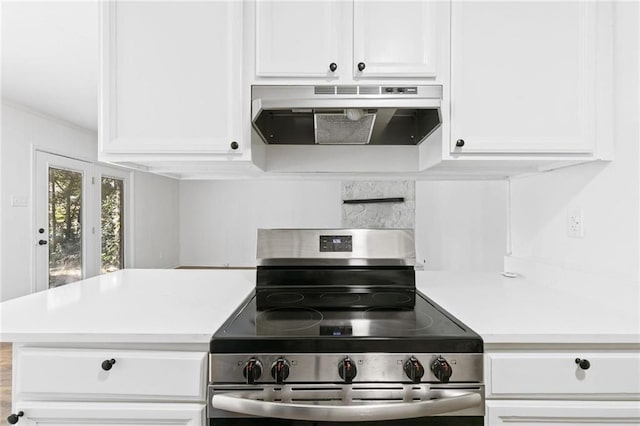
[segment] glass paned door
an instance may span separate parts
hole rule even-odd
[[[125,191],[124,179],[106,176],[101,176],[101,273],[106,273],[124,268],[124,230],[125,226],[124,217],[124,189]]]
[[[37,151],[36,156],[36,232],[35,236],[36,280],[36,291],[55,287],[79,280],[96,274],[95,267],[87,256],[95,246],[94,236],[95,228],[92,223],[91,204],[93,197],[91,189],[93,174],[93,164],[86,162]]]
[[[83,175],[81,171],[68,170],[50,166],[48,184],[48,225],[49,229],[48,254],[48,287],[51,288],[82,279],[83,275],[83,222],[82,213],[83,191]]]

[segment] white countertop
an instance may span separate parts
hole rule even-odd
[[[170,270],[126,269],[4,302],[0,306],[0,341],[28,342],[157,343],[208,343],[212,335],[255,286],[255,270]]]
[[[130,269],[116,272],[8,301],[0,304],[0,340],[17,342],[152,343],[207,343],[214,332],[255,287],[255,270],[140,270]],[[596,294],[571,288],[549,288],[522,278],[504,278],[498,273],[462,273],[417,271],[417,285],[421,291],[481,335],[487,345],[517,343],[546,344],[640,344],[639,288],[631,288],[606,294]]]
[[[521,277],[507,278],[498,273],[455,273],[434,271],[417,273],[417,287],[426,295],[481,335],[486,344],[640,344],[640,287],[623,286],[613,291],[611,284],[603,284],[599,291],[569,285],[548,287]]]

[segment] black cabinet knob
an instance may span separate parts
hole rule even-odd
[[[456,142],[456,146],[459,147],[463,147],[465,143],[466,142],[462,139],[458,139]]]
[[[101,365],[102,369],[105,371],[109,371],[116,362],[115,359],[112,359],[108,360],[104,360]]]
[[[277,384],[282,384],[286,380],[289,375],[289,363],[283,358],[279,358],[273,364],[271,370],[271,375],[275,380]]]
[[[337,69],[337,64],[333,62],[329,65],[329,68],[331,72],[335,72]]]
[[[431,365],[431,370],[438,380],[444,383],[448,383],[450,378],[452,374],[452,369],[449,363],[440,355]]]
[[[338,368],[339,376],[347,383],[352,383],[353,379],[357,376],[357,369],[354,363],[349,357],[345,357],[344,359],[339,362]]]
[[[47,243],[47,241],[45,240],[40,240],[39,239],[38,244],[42,246],[42,245],[46,245]]]
[[[19,420],[20,417],[24,416],[24,412],[22,411],[20,411],[16,414],[10,414],[7,418],[7,422],[10,424],[16,424]]]
[[[363,62],[359,62],[357,65],[357,67],[359,71],[363,71],[366,67],[365,63]]]
[[[416,357],[412,356],[410,359],[405,362],[404,366],[404,370],[406,374],[413,383],[419,383],[421,379],[424,375],[424,369],[422,365]]]
[[[245,365],[243,369],[243,375],[247,382],[247,384],[254,384],[261,377],[262,371],[262,364],[259,360],[255,358],[251,358]]]
[[[42,234],[45,232],[45,229],[43,228],[39,228],[38,231],[41,235]]]
[[[230,147],[231,145],[231,149],[236,150],[238,149],[239,145],[236,141],[232,141],[234,142],[231,142]]]
[[[588,370],[590,367],[590,362],[586,359],[575,358],[575,363],[579,365],[579,367],[583,370]]]

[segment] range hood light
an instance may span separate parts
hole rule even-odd
[[[363,109],[351,108],[347,108],[349,109],[345,109],[345,114],[348,120],[353,121],[359,121],[364,115],[364,111]]]

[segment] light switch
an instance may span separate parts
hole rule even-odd
[[[28,200],[26,196],[20,196],[12,195],[11,198],[11,206],[14,207],[27,207],[28,205]]]

